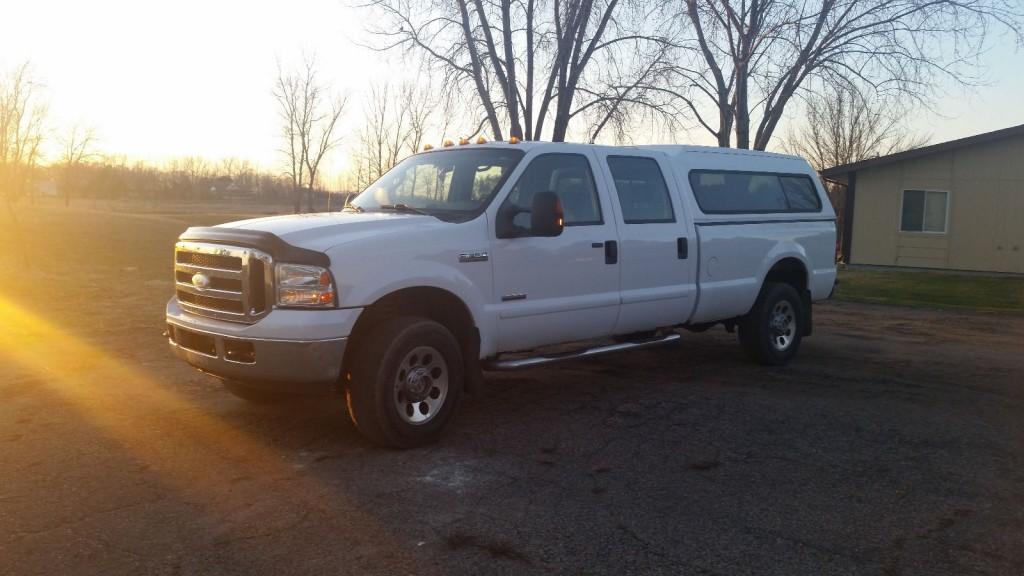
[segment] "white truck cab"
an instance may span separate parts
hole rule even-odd
[[[835,215],[815,171],[799,157],[734,149],[682,146],[612,147],[563,143],[495,143],[446,146],[409,157],[355,198],[342,212],[272,217],[186,230],[175,247],[176,294],[166,309],[170,345],[176,354],[197,368],[223,379],[232,392],[254,401],[309,387],[339,387],[346,395],[350,415],[363,435],[383,445],[410,447],[435,440],[452,416],[464,391],[478,386],[484,370],[512,369],[677,340],[679,326],[698,332],[719,323],[737,332],[753,359],[769,366],[788,363],[811,330],[811,302],[829,297],[835,284]],[[559,353],[545,353],[544,347],[565,344]]]

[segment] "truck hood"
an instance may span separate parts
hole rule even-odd
[[[341,244],[374,236],[396,232],[400,230],[407,231],[411,228],[423,229],[441,226],[447,224],[431,216],[385,212],[356,213],[352,212],[337,212],[276,216],[245,220],[221,224],[216,227],[254,230],[272,233],[288,243],[303,248],[323,252]]]

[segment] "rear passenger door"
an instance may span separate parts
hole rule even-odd
[[[670,169],[662,160],[661,155],[640,153],[618,154],[601,152],[598,156],[614,202],[620,243],[620,287],[621,307],[615,330],[617,335],[681,323],[687,320],[693,308],[696,293],[695,274],[696,251],[695,238],[681,199],[676,192]]]

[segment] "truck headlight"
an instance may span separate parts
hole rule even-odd
[[[279,306],[320,308],[333,307],[336,301],[336,296],[330,272],[324,268],[308,265],[284,264],[276,264],[277,303]]]

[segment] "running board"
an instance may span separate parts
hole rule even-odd
[[[639,349],[657,346],[670,343],[680,339],[680,335],[674,332],[658,338],[636,342],[625,342],[549,355],[505,360],[493,359],[485,362],[484,369],[502,371],[522,369],[563,361],[583,358],[621,351]]]

